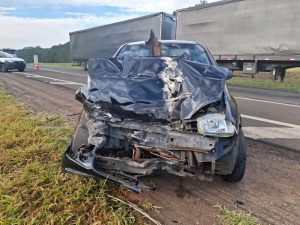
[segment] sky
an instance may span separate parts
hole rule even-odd
[[[20,49],[24,47],[34,46],[49,47],[58,44],[66,43],[69,39],[69,32],[116,22],[149,14],[163,11],[171,14],[174,10],[191,6],[193,6],[201,1],[197,0],[107,0],[0,0],[0,19],[1,23],[0,36],[0,48],[11,48]],[[208,2],[213,2],[218,0],[208,0]]]

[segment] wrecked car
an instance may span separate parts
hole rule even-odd
[[[121,46],[113,58],[97,58],[89,60],[89,70],[88,85],[79,89],[76,94],[76,99],[82,103],[84,109],[71,143],[66,152],[62,163],[64,171],[86,176],[108,179],[119,183],[134,191],[139,192],[147,186],[140,182],[139,177],[157,173],[167,173],[182,176],[186,176],[204,179],[219,175],[226,181],[233,182],[238,182],[243,178],[246,164],[246,151],[241,119],[236,103],[226,87],[226,80],[232,77],[232,73],[226,69],[218,67],[211,54],[207,48],[199,43],[188,41],[159,41],[152,38],[148,41],[131,43]]]

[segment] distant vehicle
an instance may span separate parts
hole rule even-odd
[[[0,49],[0,51],[7,53],[15,57],[17,57],[17,50],[9,48],[2,48],[4,49]]]
[[[176,22],[174,17],[166,13],[159,13],[153,14],[116,23],[105,25],[89,29],[72,32],[70,34],[70,52],[73,63],[77,63],[80,64],[83,70],[87,70],[87,62],[89,58],[102,57],[112,57],[115,52],[117,51],[120,46],[126,43],[139,41],[148,39],[150,30],[153,30],[160,40],[166,40],[175,39],[175,30]]]
[[[26,63],[23,59],[15,57],[12,55],[5,52],[1,52],[0,50],[0,71],[3,72],[7,72],[10,70],[19,70],[17,71],[22,72],[24,71],[26,67]]]

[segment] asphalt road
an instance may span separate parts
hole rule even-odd
[[[293,93],[284,91],[272,90],[267,90],[252,88],[230,86],[229,88],[236,99],[241,114],[242,114],[244,130],[246,137],[287,148],[300,151],[300,93]],[[55,85],[62,86],[75,91],[81,86],[86,84],[87,80],[87,72],[81,71],[75,68],[74,69],[62,68],[41,68],[39,72],[30,66],[25,72],[21,73],[17,72],[13,72],[14,75],[20,76],[24,76],[29,79],[33,79],[41,81],[51,85]]]
[[[237,207],[251,213],[260,219],[263,224],[299,224],[300,212],[300,196],[299,189],[300,185],[298,177],[300,176],[300,154],[292,151],[247,139],[247,167],[245,177],[241,182],[233,184],[224,182],[216,177],[214,182],[206,182],[189,178],[185,178],[168,175],[144,177],[158,186],[157,191],[143,193],[144,197],[155,206],[163,207],[158,211],[153,211],[153,217],[167,225],[180,224],[184,225],[197,224],[217,224],[218,209],[216,206],[221,205],[233,209]],[[285,92],[229,87],[237,99],[240,110],[244,117],[244,130],[248,137],[256,135],[254,138],[274,144],[278,141],[286,147],[299,146],[299,113],[299,94]],[[23,73],[14,72],[10,73],[0,73],[0,85],[16,96],[33,111],[55,113],[65,116],[75,122],[81,109],[81,105],[74,98],[74,91],[86,83],[87,73],[76,70],[62,69],[58,71],[48,70],[35,71],[29,68]],[[139,199],[141,196],[134,196],[133,199]],[[273,138],[279,133],[279,137]]]

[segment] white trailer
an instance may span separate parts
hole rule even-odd
[[[275,79],[279,76],[284,79],[286,69],[300,66],[300,7],[300,0],[225,0],[223,1],[177,10],[175,13],[177,22],[176,31],[176,39],[199,41],[207,46],[212,52],[219,65],[235,70],[239,70],[253,75],[260,71],[272,71]]]

